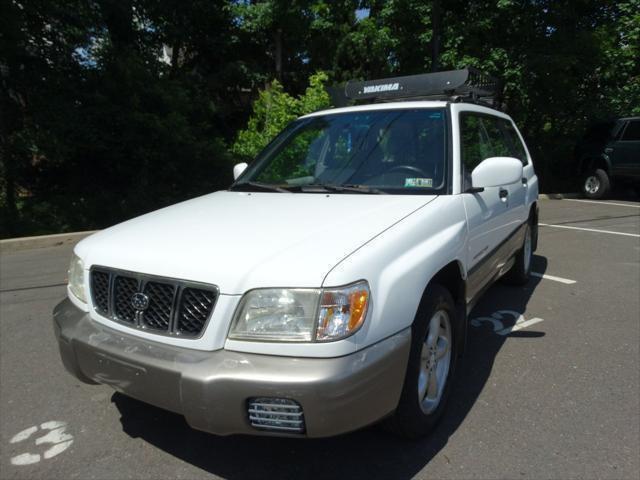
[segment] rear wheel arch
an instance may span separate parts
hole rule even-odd
[[[610,174],[610,162],[606,159],[601,156],[599,157],[588,157],[584,159],[582,163],[581,174],[584,175],[597,169],[602,169],[608,174]]]

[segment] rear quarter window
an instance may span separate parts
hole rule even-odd
[[[640,141],[640,120],[633,120],[629,121],[621,137],[621,141]]]

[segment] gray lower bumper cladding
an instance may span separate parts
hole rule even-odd
[[[325,437],[352,431],[377,421],[395,409],[402,389],[410,345],[410,328],[351,355],[334,358],[300,358],[253,354],[222,350],[208,352],[176,347],[144,339],[114,330],[94,321],[66,299],[54,309],[54,327],[63,363],[68,371],[83,382],[105,384],[124,394],[151,404],[183,415],[193,428],[220,435],[241,434],[270,434],[315,437]],[[257,428],[252,423],[248,409],[250,398],[287,399],[300,406],[304,416],[304,428],[298,433]]]

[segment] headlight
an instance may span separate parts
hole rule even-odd
[[[236,339],[287,341],[312,341],[313,331],[320,292],[318,289],[259,289],[247,292],[242,299],[239,306],[229,336]]]
[[[366,315],[369,297],[369,288],[367,282],[359,282],[349,286],[333,289],[323,289],[319,311],[316,337],[317,341],[328,341],[343,338],[352,334],[360,328],[364,322]]]
[[[77,255],[73,254],[70,263],[68,274],[69,289],[75,297],[85,303],[86,303],[86,298],[84,284],[84,266],[82,260]]]
[[[363,281],[345,287],[326,289],[258,289],[247,292],[242,299],[236,312],[229,335],[231,339],[273,341],[294,341],[301,342],[337,340],[349,336],[360,328],[366,316],[369,294],[368,284]]]

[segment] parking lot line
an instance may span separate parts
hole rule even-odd
[[[549,275],[544,274],[536,272],[529,273],[533,276],[549,280],[555,281],[566,284],[574,284],[577,282],[574,280],[568,279],[560,277]]]
[[[558,225],[539,223],[539,226],[567,229],[592,232],[610,234],[640,238],[640,234],[634,234],[630,233],[620,232],[605,230],[595,229],[580,227],[575,227],[562,225]]]
[[[574,199],[564,199],[565,201],[569,201],[585,203],[591,203],[601,205],[605,205],[620,206],[634,208],[640,208],[640,205],[634,205],[619,203],[603,201],[588,200]]]
[[[532,319],[520,322],[512,326],[506,328],[495,333],[505,336],[509,334],[523,329],[534,324],[544,321],[543,319],[537,317]]]

